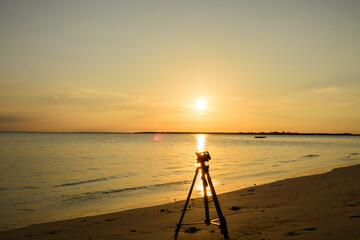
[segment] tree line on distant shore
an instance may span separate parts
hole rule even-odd
[[[150,131],[146,132],[136,132],[134,133],[145,134],[160,134],[158,133],[165,134],[224,134],[243,135],[338,135],[342,136],[344,135],[355,136],[359,136],[360,134],[344,133],[308,133],[290,132],[286,132],[284,131],[280,132],[276,131],[272,132],[155,132]]]
[[[100,132],[47,132],[25,131],[0,131],[0,133],[72,133],[93,134],[97,133],[102,134],[219,134],[240,135],[317,135],[321,136],[322,135],[327,136],[325,135],[336,136],[360,136],[360,134],[346,133],[308,133],[290,132],[286,132],[284,131],[280,132],[276,131],[270,132],[180,132],[162,131],[158,132],[154,131],[134,132],[112,132],[108,131]]]

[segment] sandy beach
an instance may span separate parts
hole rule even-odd
[[[338,168],[323,174],[288,179],[223,194],[218,196],[223,212],[226,218],[231,239],[335,239],[360,239],[360,165]],[[184,205],[184,200],[168,204],[103,215],[39,224],[18,229],[0,232],[0,239],[121,239],[173,239],[174,231]],[[208,226],[201,224],[182,226],[178,239],[223,239],[217,226]],[[203,221],[204,217],[204,210],[202,198],[191,199],[189,210],[186,212],[184,223]],[[210,206],[210,215],[212,219],[216,217],[212,200]]]

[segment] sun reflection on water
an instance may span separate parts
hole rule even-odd
[[[200,152],[205,151],[206,143],[206,135],[204,134],[197,134],[196,137],[197,151]],[[200,194],[202,196],[204,196],[204,194],[202,182],[201,177],[202,179],[202,171],[200,170],[196,181],[197,181],[195,188]],[[208,197],[209,196],[211,196],[211,192],[209,186],[206,187]],[[201,165],[195,161],[196,167],[198,167]]]
[[[197,145],[197,151],[200,152],[205,151],[206,141],[206,135],[204,134],[198,134],[196,135]]]

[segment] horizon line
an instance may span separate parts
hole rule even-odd
[[[204,131],[0,131],[0,133],[72,133],[95,134],[220,134],[247,135],[245,134],[252,135],[260,134],[267,135],[333,135],[356,136],[360,136],[360,133],[350,133],[346,132],[340,133],[313,132],[291,132],[279,131],[263,132],[265,131],[259,132],[216,132],[208,131],[210,132]]]

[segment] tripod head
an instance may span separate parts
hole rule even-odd
[[[196,152],[196,157],[197,163],[205,163],[205,162],[210,160],[211,159],[210,155],[208,151],[205,151],[201,152]]]

